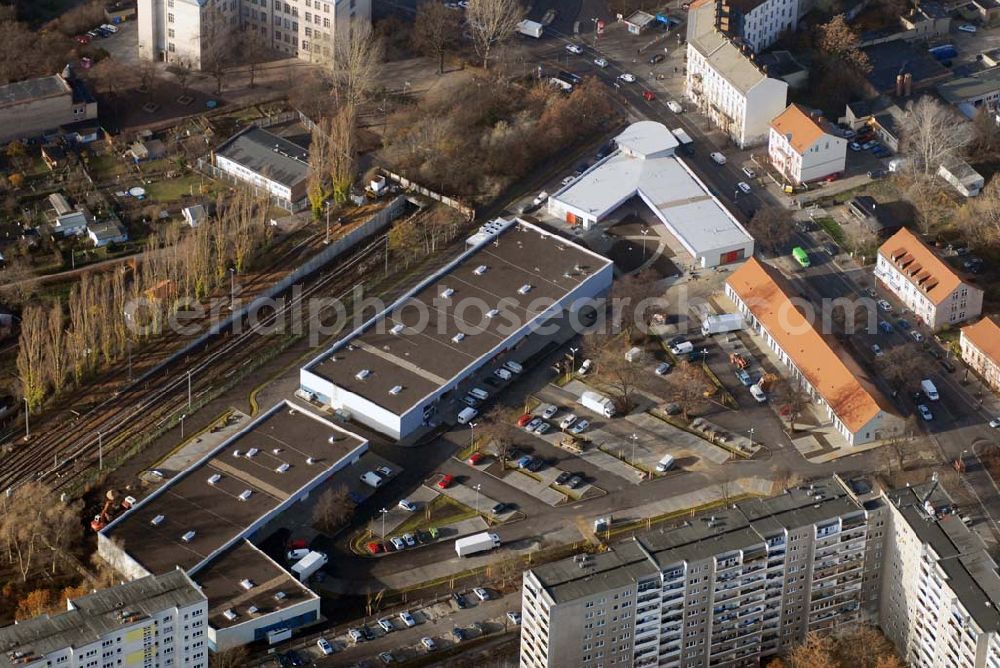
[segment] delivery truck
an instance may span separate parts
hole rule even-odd
[[[676,128],[671,131],[679,143],[681,152],[690,156],[694,154],[694,144],[692,139],[683,128]]]
[[[497,534],[486,532],[476,534],[456,539],[455,544],[455,548],[456,552],[459,557],[464,557],[479,553],[484,552],[500,547],[501,542]]]
[[[723,333],[741,330],[744,326],[742,314],[737,313],[728,313],[719,315],[711,315],[704,318],[702,322],[702,335],[709,335]]]
[[[326,554],[320,552],[312,551],[292,566],[292,570],[300,582],[304,582],[328,562],[328,558]]]
[[[535,38],[541,38],[543,33],[544,27],[541,23],[529,20],[523,20],[518,23],[517,30],[520,34]]]
[[[584,391],[580,397],[579,402],[582,406],[607,418],[613,417],[615,413],[615,407],[613,401],[609,398],[599,393],[591,391]]]

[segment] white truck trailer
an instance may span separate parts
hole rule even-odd
[[[459,557],[464,557],[498,548],[501,544],[500,538],[497,534],[486,532],[481,533],[456,539],[455,544],[455,548],[456,552]]]
[[[300,582],[306,582],[311,576],[328,562],[328,558],[326,554],[320,552],[312,551],[292,566],[292,570]]]
[[[520,34],[535,38],[541,38],[543,33],[544,27],[541,23],[529,20],[523,20],[518,23],[517,30]]]
[[[744,326],[743,316],[739,313],[725,313],[727,314],[713,315],[705,317],[702,322],[702,335],[709,335],[723,333],[741,330]]]
[[[607,418],[613,417],[615,413],[615,409],[614,402],[609,398],[599,393],[591,391],[584,391],[580,397],[579,402],[582,406]]]

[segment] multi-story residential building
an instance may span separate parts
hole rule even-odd
[[[985,317],[975,324],[966,326],[961,329],[960,347],[963,360],[986,381],[988,385],[996,391],[1000,391],[1000,327],[991,318]]]
[[[205,668],[208,664],[207,629],[208,605],[206,596],[184,572],[178,569],[159,575],[152,575],[93,593],[68,602],[68,611],[54,616],[45,615],[0,629],[0,667],[35,668],[58,666],[65,668],[108,668],[120,666],[143,666],[151,668]]]
[[[730,136],[741,148],[767,143],[770,121],[785,109],[788,85],[785,81],[769,77],[754,61],[748,47],[739,47],[717,22],[717,6],[710,2],[691,6],[688,16],[688,39],[685,94],[712,123]]]
[[[950,500],[935,498],[936,482],[887,492],[887,535],[880,601],[879,624],[909,666],[916,668],[1000,668],[1000,578],[995,561],[991,558],[982,541],[953,511]]]
[[[799,0],[717,0],[716,11],[720,27],[731,36],[749,47],[756,53],[772,45],[783,33],[794,31],[799,15]]]
[[[773,166],[795,185],[818,180],[844,171],[846,162],[847,140],[835,134],[828,122],[816,113],[812,113],[796,104],[791,104],[786,110],[771,121],[769,139],[769,157]]]
[[[221,47],[227,56],[236,51],[240,29],[244,39],[253,38],[253,48],[264,49],[309,60],[330,58],[335,33],[357,20],[370,21],[372,0],[139,0],[138,12],[140,57],[144,59],[186,63],[195,69],[201,69],[215,59]]]
[[[874,272],[876,277],[910,309],[918,319],[935,331],[946,325],[953,325],[979,316],[982,310],[983,290],[968,283],[927,245],[909,230],[904,228],[888,239],[879,249],[877,262]]]
[[[761,658],[780,652],[801,641],[807,633],[856,622],[876,610],[884,527],[884,509],[878,499],[859,499],[842,480],[836,477],[789,490],[780,496],[738,503],[731,507],[694,517],[678,527],[647,532],[602,554],[581,555],[524,572],[522,604],[521,665],[526,668],[573,666],[652,666],[675,667],[758,666]]]
[[[832,314],[824,313],[820,323],[799,310],[789,295],[795,294],[778,271],[752,257],[729,277],[726,283],[726,294],[746,318],[749,328],[759,334],[790,371],[794,382],[799,382],[809,395],[823,406],[834,427],[852,445],[867,443],[899,433],[904,423],[893,406],[851,356],[830,337],[821,334],[821,327],[832,324]],[[852,303],[842,305],[852,319],[854,311]],[[868,326],[874,330],[875,324],[872,319]]]

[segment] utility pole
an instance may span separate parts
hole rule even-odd
[[[233,310],[235,309],[235,275],[236,271],[235,267],[230,267],[229,270],[231,277],[231,284],[230,305],[230,309]]]
[[[188,406],[188,410],[191,410],[192,404],[192,374],[191,370],[187,370],[187,390],[188,400],[187,402]]]
[[[99,454],[99,470],[103,470],[103,447],[102,432],[98,430],[97,434],[98,438]]]
[[[326,231],[324,244],[328,245],[330,242],[330,208],[328,202],[325,208],[326,208]]]
[[[184,432],[184,426],[185,420],[187,416],[186,413],[182,413],[180,417],[181,437],[181,438],[183,442],[185,430]]]
[[[632,456],[631,463],[634,467],[635,461],[635,450],[638,437],[636,433],[633,433],[630,437],[632,441]]]
[[[481,484],[477,484],[473,487],[476,493],[475,500],[475,511],[478,517],[479,513],[479,507],[478,505],[480,489],[481,489]]]
[[[382,524],[381,539],[384,544],[385,538],[385,520],[386,516],[389,511],[383,507],[380,511],[382,518]]]

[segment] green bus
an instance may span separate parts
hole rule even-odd
[[[808,255],[806,251],[800,247],[795,247],[792,251],[792,255],[799,265],[805,268],[810,267],[810,260]]]

